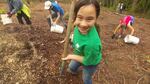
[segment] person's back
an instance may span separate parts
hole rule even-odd
[[[127,17],[126,15],[123,19],[123,21],[121,21],[121,24],[129,25],[128,24],[130,21],[133,25],[134,20],[134,17],[129,15]]]
[[[124,3],[121,3],[120,8],[122,11],[124,7]]]
[[[53,8],[51,9],[55,11],[55,12],[59,12],[61,14],[59,15],[64,15],[64,10],[60,7],[61,6],[56,3],[52,3]]]

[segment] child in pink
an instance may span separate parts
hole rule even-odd
[[[122,20],[121,18],[119,25],[116,27],[112,36],[112,39],[115,38],[116,33],[119,32],[121,36],[122,35],[123,35],[125,30],[128,31],[126,30],[131,30],[130,36],[131,34],[132,36],[134,32],[134,28],[132,26],[134,22],[134,17],[130,15],[127,15],[129,16],[125,16]]]

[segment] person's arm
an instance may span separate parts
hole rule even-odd
[[[69,38],[71,41],[72,43],[73,37],[71,35],[73,35],[73,31],[75,26],[73,21],[72,27],[70,31],[70,34]],[[67,37],[66,37],[61,41],[58,43],[64,43],[66,41]]]
[[[52,13],[51,14],[51,9],[47,10],[49,11],[49,14],[48,19],[49,17],[51,22],[53,25]]]
[[[23,4],[21,0],[14,0],[13,4],[12,4],[14,8],[15,9],[13,9],[9,12],[12,14],[18,13],[17,12],[22,8]]]
[[[9,11],[10,13],[13,9],[13,8],[10,2],[8,2]]]
[[[112,36],[111,37],[113,40],[115,37],[115,35],[118,30],[121,26],[120,23],[115,29]]]
[[[61,59],[64,60],[75,60],[81,63],[83,62],[83,56],[76,55],[72,54],[70,54],[66,57]]]
[[[116,34],[117,30],[121,27],[120,23],[115,29],[113,33],[114,34]]]
[[[134,31],[134,28],[130,25],[128,24],[127,26],[131,31],[130,35],[133,35]]]
[[[55,21],[54,20],[54,24],[58,24],[57,23],[60,17],[60,13],[58,11],[57,13],[57,17]]]

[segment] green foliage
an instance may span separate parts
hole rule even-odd
[[[117,7],[118,3],[123,2],[125,6],[125,10],[128,12],[137,13],[141,15],[146,15],[146,17],[149,16],[150,18],[150,0],[99,0],[97,1],[101,2],[102,6],[113,9],[115,10]]]
[[[126,9],[126,10],[130,10],[132,7],[133,0],[124,0],[123,4],[124,2]]]
[[[138,0],[138,1],[134,7],[133,7],[132,11],[135,13],[137,13],[144,17],[149,18],[150,18],[150,0]]]
[[[145,11],[146,1],[147,0],[140,0],[136,6],[134,7],[133,11],[136,12],[144,12]]]
[[[146,15],[148,19],[149,18],[150,20],[150,10],[149,10]]]

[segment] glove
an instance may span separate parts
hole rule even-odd
[[[7,14],[10,14],[10,12],[7,12]]]
[[[9,11],[7,14],[9,18],[12,16],[12,15]]]
[[[113,40],[115,38],[115,34],[114,34],[111,36]]]

